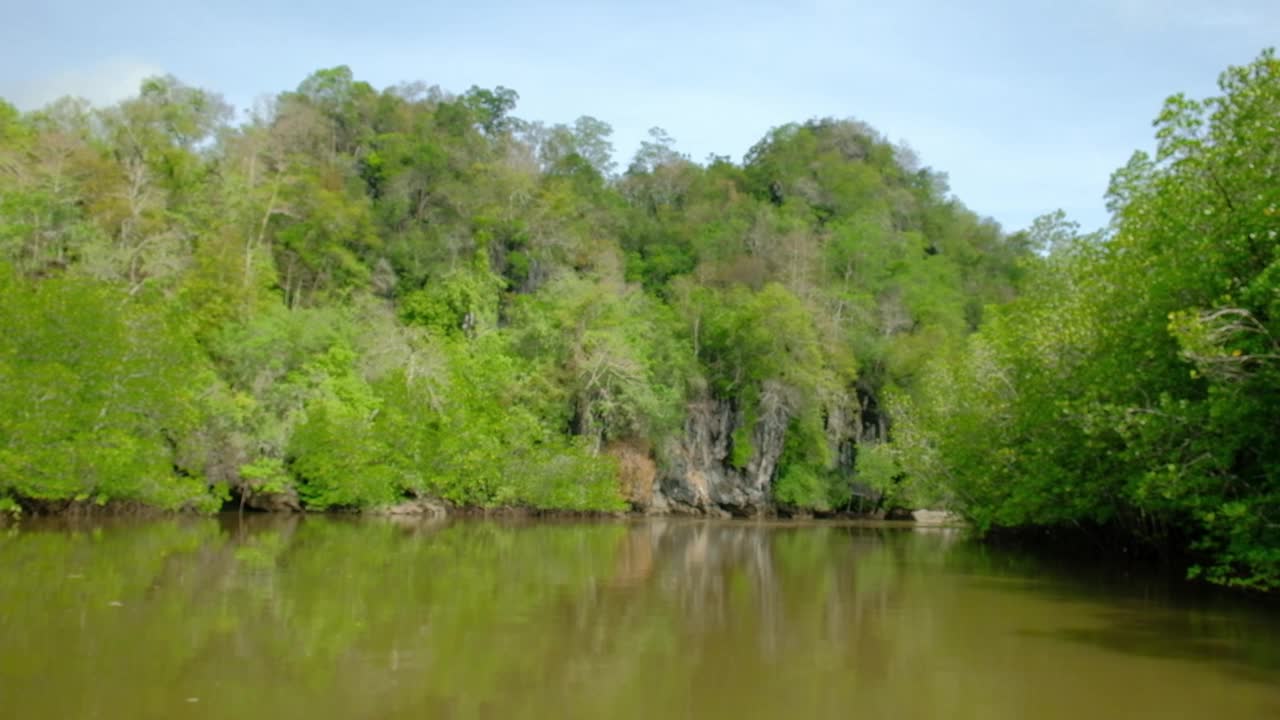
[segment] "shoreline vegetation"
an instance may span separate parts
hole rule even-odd
[[[91,501],[63,500],[32,501],[24,498],[16,512],[0,513],[0,523],[28,518],[72,517],[85,519],[138,518],[158,518],[223,514],[252,515],[305,515],[395,518],[432,520],[485,518],[622,519],[663,518],[704,518],[740,521],[776,522],[864,522],[907,527],[940,528],[965,528],[967,524],[962,517],[949,511],[921,509],[913,510],[900,509],[858,513],[847,511],[814,512],[784,508],[774,512],[749,516],[655,513],[636,508],[618,510],[543,508],[524,506],[458,506],[433,498],[417,498],[390,505],[319,510],[279,508],[265,510],[245,507],[229,501],[215,511],[191,507],[175,509],[137,502],[110,502],[101,504]]]
[[[966,208],[910,148],[855,120],[820,118],[772,129],[737,162],[721,155],[693,161],[658,127],[624,168],[615,164],[608,123],[589,117],[552,125],[516,117],[517,92],[503,87],[452,93],[416,82],[377,90],[342,66],[318,71],[236,122],[220,96],[166,76],[145,80],[137,96],[103,109],[69,97],[28,113],[0,101],[0,514],[101,510],[374,512],[411,503],[416,511],[687,514],[720,517],[875,515],[922,506],[955,513],[980,535],[1091,533],[1107,552],[1184,558],[1191,579],[1265,592],[1280,584],[1280,61],[1271,50],[1222,74],[1217,98],[1170,97],[1155,120],[1156,153],[1139,152],[1111,178],[1111,227],[1086,235],[1059,210],[1014,233]]]

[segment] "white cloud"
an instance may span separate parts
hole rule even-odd
[[[64,96],[82,97],[97,106],[108,105],[136,94],[143,78],[164,74],[163,69],[155,65],[134,59],[122,58],[110,58],[86,66],[68,68],[33,79],[4,82],[0,87],[0,97],[4,97],[24,111],[36,109]]]

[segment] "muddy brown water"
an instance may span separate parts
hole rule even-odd
[[[1206,593],[1158,576],[1064,563],[968,541],[960,531],[847,525],[683,521],[411,521],[235,515],[200,519],[26,522],[0,530],[0,716],[19,719],[260,718],[352,719],[445,718],[952,718],[957,719],[1280,718],[1280,622],[1275,605],[1223,593]]]

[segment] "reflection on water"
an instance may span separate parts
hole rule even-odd
[[[1032,557],[978,547],[951,531],[664,520],[604,523],[458,521],[430,523],[299,517],[233,517],[82,524],[28,522],[0,533],[0,701],[7,718],[445,718],[678,717],[1115,718],[1280,717],[1280,625],[1271,611],[1220,597],[1187,597],[1165,583],[1052,567]]]

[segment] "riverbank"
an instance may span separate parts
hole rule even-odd
[[[489,507],[453,504],[437,498],[411,498],[397,504],[362,508],[307,509],[296,503],[278,503],[254,506],[228,501],[220,511],[254,515],[298,515],[447,518],[584,518],[588,519],[660,517],[726,519],[736,516],[699,512],[665,511],[657,512],[650,508],[633,508],[616,511],[583,510],[510,506]],[[166,509],[135,502],[117,501],[99,503],[88,500],[48,500],[20,499],[15,501],[19,513],[0,513],[0,521],[17,517],[160,517],[176,515],[210,515],[207,511],[193,507]],[[963,527],[967,524],[960,516],[947,511],[923,509],[915,510],[898,509],[871,513],[835,512],[818,514],[775,507],[772,511],[736,518],[741,519],[762,519],[830,521],[877,521],[924,527]]]

